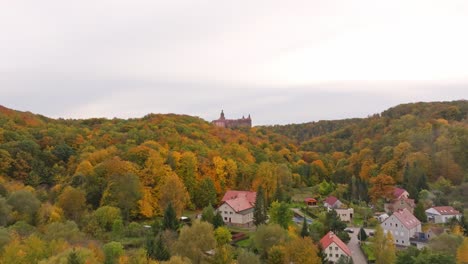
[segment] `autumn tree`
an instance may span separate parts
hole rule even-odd
[[[238,252],[237,259],[237,263],[240,264],[260,264],[260,258],[255,254],[249,251],[245,250],[241,250],[239,254]]]
[[[35,216],[40,206],[40,202],[32,192],[26,189],[22,189],[14,192],[9,195],[7,202],[11,207],[13,212],[18,216],[17,220],[21,219],[31,223],[35,220]]]
[[[387,199],[393,199],[393,194],[395,182],[393,178],[390,176],[384,174],[380,174],[380,175],[370,179],[372,186],[369,190],[369,194],[371,198],[374,203],[378,200],[382,198]]]
[[[276,224],[272,224],[270,225],[263,225],[259,226],[257,230],[254,234],[253,243],[255,248],[264,256],[266,256],[267,252],[275,245],[283,243],[287,238],[287,234],[285,230],[280,226]]]
[[[468,263],[468,238],[466,237],[465,237],[462,244],[460,246],[457,250],[457,254],[456,256],[457,260],[457,264]]]
[[[171,203],[175,211],[177,216],[180,216],[185,208],[189,201],[189,196],[185,187],[183,183],[175,173],[170,173],[166,178],[160,189],[160,194],[159,201],[161,208],[166,208]]]
[[[318,252],[317,247],[309,237],[305,237],[303,238],[297,238],[293,239],[286,244],[287,259],[287,263],[293,263],[314,264],[320,264],[322,260],[318,257],[317,252]]]
[[[108,205],[117,207],[121,209],[124,220],[129,220],[130,216],[131,210],[136,209],[138,206],[137,201],[142,197],[141,190],[141,185],[138,177],[132,174],[125,174],[123,175],[113,174],[109,180],[106,190],[105,190],[101,201],[101,205]]]
[[[81,190],[76,189],[68,185],[59,196],[58,199],[57,204],[63,211],[66,218],[76,221],[81,217],[86,209],[86,198],[85,193]]]
[[[376,258],[376,264],[391,264],[395,262],[396,258],[396,254],[395,243],[394,245],[392,234],[389,232],[385,235],[381,226],[377,225],[376,229],[375,234],[372,240],[372,249]]]

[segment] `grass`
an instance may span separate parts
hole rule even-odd
[[[361,249],[363,250],[364,254],[367,258],[368,261],[374,261],[376,260],[373,252],[370,246],[370,244],[368,244],[364,242],[364,243],[361,244]]]

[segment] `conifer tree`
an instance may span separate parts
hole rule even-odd
[[[83,263],[79,258],[74,248],[73,251],[68,255],[67,262],[69,264],[81,264]]]
[[[267,210],[265,202],[265,196],[264,198],[263,187],[259,186],[257,191],[253,217],[255,226],[258,226],[262,224],[266,223],[267,217]]]
[[[301,237],[304,237],[309,236],[308,224],[307,223],[306,216],[305,218],[304,216],[303,223],[301,231]]]
[[[222,216],[217,212],[216,212],[214,217],[213,220],[213,224],[214,228],[217,228],[221,226],[224,226],[224,222]]]
[[[178,221],[176,215],[175,209],[173,208],[172,203],[169,203],[165,211],[163,221],[163,229],[177,230],[178,226]]]
[[[420,202],[418,202],[414,210],[414,214],[417,219],[422,222],[427,222],[427,216],[424,209],[423,204]]]
[[[359,231],[358,237],[360,241],[366,241],[368,237],[368,236],[363,227],[361,227]]]

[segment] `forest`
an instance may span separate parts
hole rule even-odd
[[[317,238],[312,235],[303,236],[299,227],[273,219],[277,224],[259,225],[248,247],[235,249],[230,246],[229,230],[216,222],[210,208],[216,207],[227,190],[262,190],[271,217],[281,211],[283,204],[297,202],[294,195],[301,189],[310,190],[310,196],[320,200],[331,194],[350,203],[382,207],[387,191],[376,187],[384,181],[406,189],[412,198],[426,207],[433,205],[450,205],[462,212],[468,209],[468,100],[405,104],[365,118],[236,129],[219,128],[202,119],[186,115],[164,114],[148,114],[142,118],[122,119],[95,118],[82,120],[49,118],[41,115],[0,107],[0,263],[158,263],[162,260],[171,263],[320,263],[320,248],[316,246]],[[202,221],[195,220],[191,226],[184,226],[176,220],[186,215],[203,214]],[[275,234],[276,241],[273,245],[264,238]],[[212,256],[204,253],[214,248]],[[199,244],[193,244],[194,237],[198,238]],[[329,231],[322,228],[320,236]]]

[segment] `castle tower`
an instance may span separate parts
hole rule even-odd
[[[225,116],[223,111],[222,109],[219,120],[225,120]]]

